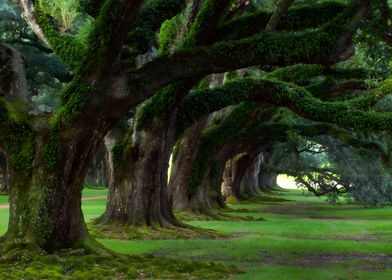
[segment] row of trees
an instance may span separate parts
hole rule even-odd
[[[354,129],[381,131],[392,129],[392,115],[384,110],[374,111],[381,102],[388,103],[391,81],[383,81],[386,71],[367,71],[342,63],[355,55],[355,44],[367,44],[358,34],[370,34],[383,46],[376,49],[386,51],[390,40],[390,9],[387,1],[350,1],[346,2],[280,1],[274,11],[262,9],[260,1],[225,0],[134,0],[82,0],[64,11],[53,1],[18,0],[18,7],[11,1],[1,16],[11,18],[3,27],[0,48],[0,145],[8,165],[10,215],[8,230],[2,241],[1,253],[6,255],[16,249],[29,247],[52,252],[63,248],[80,247],[96,252],[98,246],[89,235],[81,209],[81,196],[86,175],[98,149],[105,145],[101,157],[106,159],[109,189],[107,209],[97,223],[177,227],[183,225],[174,217],[173,209],[206,213],[215,208],[224,207],[228,197],[254,194],[262,187],[269,189],[275,185],[276,175],[283,172],[298,175],[324,166],[292,166],[304,161],[301,156],[332,146],[335,156],[340,150],[326,140],[330,137],[359,149],[363,147],[383,150],[380,139],[363,139]],[[332,181],[346,180],[351,187],[353,177],[336,179],[341,161],[333,159]],[[321,147],[304,152],[299,151],[310,139]],[[283,156],[278,153],[295,147]],[[360,189],[364,182],[355,182]],[[286,143],[284,149],[276,143]],[[283,162],[288,156],[292,162]]]

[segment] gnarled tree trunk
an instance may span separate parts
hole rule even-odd
[[[0,189],[2,191],[8,191],[9,186],[8,173],[7,163],[6,158],[4,154],[0,154],[0,170],[3,181],[1,186]]]
[[[252,162],[251,157],[247,154],[241,154],[227,161],[223,177],[222,190],[223,197],[227,201],[228,197],[233,197],[239,200],[243,199],[243,196],[241,192],[241,183],[247,170]]]
[[[109,198],[106,211],[99,220],[104,223],[118,222],[124,224],[137,226],[142,225],[152,226],[171,227],[179,224],[174,217],[169,201],[167,184],[168,178],[168,165],[174,140],[174,135],[175,121],[167,122],[160,121],[159,119],[153,119],[147,130],[135,127],[131,137],[131,142],[122,147],[116,147],[115,149],[122,149],[117,156],[115,153],[113,160],[112,177],[109,189]]]
[[[244,190],[244,194],[251,196],[257,195],[260,190],[259,187],[259,177],[261,161],[261,156],[259,155],[254,159],[252,163],[249,167],[244,176],[243,183]]]
[[[183,211],[188,208],[189,192],[188,190],[189,180],[191,174],[193,162],[197,154],[198,149],[202,132],[207,122],[207,116],[197,122],[190,128],[188,130],[178,145],[176,154],[173,154],[173,157],[170,177],[169,188],[171,195],[173,209]]]
[[[259,184],[261,191],[266,192],[270,192],[277,188],[277,174],[274,172],[267,171],[265,170],[261,170],[259,174]]]
[[[32,165],[20,165],[11,160],[12,154],[7,152],[7,159],[10,163],[8,167],[10,188],[9,193],[10,215],[8,229],[3,239],[5,247],[3,252],[10,250],[15,246],[27,246],[25,244],[51,252],[65,248],[90,248],[91,243],[86,241],[91,241],[84,219],[81,207],[81,199],[84,179],[92,157],[100,141],[100,136],[89,129],[77,130],[79,129],[57,134],[58,137],[51,137],[47,134],[34,137],[23,146],[30,152],[33,159]]]
[[[219,163],[215,162],[210,165],[205,173],[202,180],[201,184],[197,186],[197,188],[190,193],[189,204],[188,210],[195,212],[207,214],[213,209],[221,209],[226,207],[220,188],[222,183],[222,179],[224,168],[224,162]]]

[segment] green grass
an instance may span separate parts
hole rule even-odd
[[[244,273],[235,275],[233,279],[392,279],[392,242],[392,207],[370,209],[352,205],[328,205],[323,198],[305,195],[299,190],[278,192],[275,196],[289,201],[277,202],[272,199],[258,200],[258,203],[243,203],[229,206],[233,209],[241,210],[230,214],[265,219],[254,221],[192,221],[188,223],[194,226],[233,234],[232,239],[202,240],[131,240],[101,239],[99,241],[114,251],[136,255],[149,254],[187,260],[200,260],[217,262],[229,265],[235,265],[243,269]],[[83,201],[83,209],[86,220],[97,217],[105,210],[105,199],[90,201]],[[0,233],[4,233],[8,212],[4,208],[0,213]],[[105,196],[105,190],[86,189],[83,196]]]

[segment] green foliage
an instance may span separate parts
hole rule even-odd
[[[146,101],[146,102],[142,107],[137,113],[137,123],[140,128],[144,126],[155,117],[158,118],[166,117],[168,112],[172,109],[175,104],[177,100],[177,96],[176,96],[183,86],[182,84],[177,83],[167,86],[157,93],[152,97]]]
[[[271,79],[275,79],[288,82],[297,83],[303,81],[305,81],[323,74],[325,70],[325,66],[321,65],[311,65],[297,64],[295,65],[279,68],[267,75],[267,77]]]
[[[104,2],[104,0],[79,0],[80,8],[81,11],[95,18],[96,17],[98,16],[100,8]]]
[[[206,0],[202,4],[193,22],[187,35],[183,41],[181,45],[187,48],[195,46],[206,43],[206,40],[209,41],[211,40],[210,35],[214,30],[210,30],[210,26],[211,22],[218,22],[225,9],[227,8],[228,1],[224,1]]]
[[[58,150],[60,138],[60,132],[56,129],[51,132],[51,133],[49,137],[49,141],[44,148],[43,155],[46,162],[45,162],[49,169],[53,169],[54,168],[57,161]]]
[[[66,32],[71,30],[77,17],[79,16],[79,0],[56,0],[58,1],[40,0],[42,7],[45,7],[45,12],[46,12],[55,18],[59,26],[59,28],[62,32]]]
[[[136,54],[140,54],[148,52],[155,42],[156,37],[156,33],[162,25],[162,23],[178,14],[185,6],[185,1],[181,0],[153,0],[146,3],[142,8],[138,19],[133,30],[130,33],[128,37],[128,42],[133,50]]]
[[[209,160],[214,151],[222,145],[227,142],[230,137],[234,136],[236,132],[240,129],[240,125],[250,118],[251,114],[255,109],[255,105],[252,103],[242,103],[228,116],[218,125],[207,128],[203,134],[197,155],[192,166],[191,176],[189,182],[188,191],[191,193],[196,190],[201,183],[201,181],[206,174],[207,168],[212,162]]]
[[[177,37],[181,34],[181,30],[183,29],[183,20],[181,14],[174,17],[163,22],[159,31],[159,53],[162,54],[169,53],[172,48]]]
[[[337,37],[325,32],[317,30],[306,30],[297,32],[288,32],[284,31],[277,33],[262,32],[252,37],[236,41],[227,41],[215,44],[209,49],[212,57],[216,56],[220,60],[232,60],[236,61],[240,60],[243,64],[247,64],[251,65],[257,63],[275,66],[284,66],[300,62],[303,63],[321,64],[330,61],[330,57],[335,53],[336,47]]]
[[[324,3],[312,5],[299,5],[289,9],[286,15],[283,16],[277,27],[279,29],[285,29],[293,31],[319,27],[327,22],[343,11],[346,6],[340,3],[329,1]],[[237,16],[221,25],[217,29],[217,40],[228,39],[236,39],[250,36],[264,29],[273,13],[271,11],[261,10],[253,13]]]
[[[19,115],[15,115],[16,112],[21,113],[21,112],[13,108],[13,106],[5,101],[3,97],[0,97],[0,141],[8,153],[8,160],[13,169],[19,170],[26,176],[30,175],[31,164],[34,157],[35,147],[35,137],[31,130],[27,126],[23,124],[19,118]]]
[[[178,131],[181,132],[203,116],[214,112],[231,105],[235,105],[247,99],[252,91],[248,83],[243,83],[241,79],[232,83],[228,83],[222,86],[210,89],[204,89],[196,90],[187,95],[182,102],[179,108],[178,117]]]
[[[64,34],[57,30],[56,26],[51,20],[50,15],[47,10],[48,9],[45,5],[40,3],[35,7],[35,11],[37,15],[37,20],[44,32],[47,39],[57,55],[67,63],[70,67],[77,68],[80,64],[80,63],[84,58],[86,54],[86,46],[79,41],[74,37],[70,35]]]
[[[89,85],[82,84],[75,80],[69,84],[62,94],[61,99],[62,106],[57,110],[53,118],[53,123],[60,121],[64,122],[68,122],[77,118],[82,111],[88,103],[88,101],[92,94],[97,92],[93,86]]]

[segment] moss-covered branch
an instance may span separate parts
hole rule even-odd
[[[143,6],[140,12],[140,14],[135,24],[135,26],[128,36],[127,43],[132,49],[136,54],[141,53],[145,53],[150,50],[151,46],[156,45],[155,38],[156,40],[156,33],[159,29],[164,21],[173,17],[179,13],[185,6],[185,0],[153,0],[155,1],[150,1]]]
[[[38,37],[51,47],[53,51],[72,68],[77,68],[81,59],[85,57],[86,46],[77,40],[73,36],[66,34],[62,34],[57,28],[51,17],[51,15],[46,12],[47,9],[42,1],[18,0],[22,9],[24,17],[26,21]]]
[[[299,32],[262,32],[254,36],[242,40],[219,42],[208,47],[201,47],[193,49],[185,49],[174,54],[163,56],[146,65],[135,73],[140,81],[145,85],[147,79],[157,81],[143,88],[143,94],[148,96],[163,86],[178,80],[196,76],[201,76],[211,73],[218,73],[259,64],[263,65],[284,66],[297,63],[320,64],[331,65],[350,56],[352,52],[351,38],[355,29],[359,23],[358,19],[366,15],[364,11],[367,7],[359,6],[358,11],[354,9],[348,13],[340,16],[319,30],[307,30]],[[167,71],[170,66],[171,72]],[[356,20],[351,20],[352,16]]]
[[[276,27],[276,30],[289,30],[296,31],[308,28],[317,28],[328,22],[338,14],[344,11],[347,6],[340,3],[331,1],[312,5],[299,5],[289,9],[285,15],[281,19]],[[272,15],[272,12],[261,10],[253,13],[235,17],[229,21],[219,26],[216,31],[216,40],[219,41],[223,40],[244,38],[257,33],[264,29]]]
[[[173,112],[174,108],[178,107],[185,95],[204,77],[195,75],[189,79],[178,82],[167,86],[158,92],[150,99],[146,103],[141,109],[138,114],[138,125],[142,126],[155,117],[166,117]],[[219,20],[229,2],[228,0],[209,0],[204,2],[191,25],[190,30],[181,44],[181,48],[189,48],[207,44],[211,42],[213,38],[210,26],[215,26]],[[198,83],[202,87],[203,83]]]
[[[315,98],[306,89],[279,81],[272,80],[252,79],[242,79],[235,81],[226,83],[220,86],[214,88],[194,91],[184,99],[179,109],[179,119],[178,123],[179,131],[183,131],[187,127],[204,115],[208,114],[228,106],[237,104],[242,101],[247,100],[251,100],[263,103],[269,103],[280,106],[286,106],[303,115],[309,115],[309,118],[321,121],[327,121],[347,126],[360,126],[362,125],[353,119],[353,123],[349,122],[350,116],[361,115],[369,122],[373,113],[370,111],[358,111],[361,109],[367,110],[373,106],[379,100],[392,91],[392,83],[388,80],[383,83],[380,87],[369,92],[359,97],[345,101],[335,102],[323,102]],[[324,112],[319,115],[316,113],[317,109]],[[336,119],[332,119],[335,113],[339,115]],[[341,120],[343,115],[346,115],[345,121]],[[362,127],[367,126],[364,123]],[[375,129],[379,129],[376,125]]]

